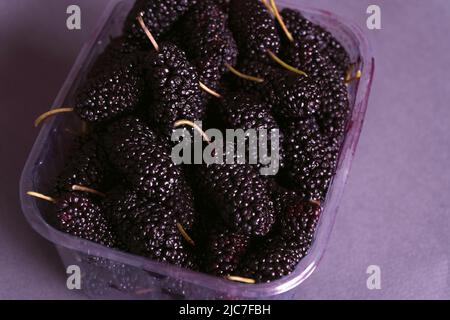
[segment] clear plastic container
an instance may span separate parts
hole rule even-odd
[[[315,241],[309,253],[299,264],[292,274],[272,283],[251,285],[238,283],[154,261],[112,249],[60,232],[47,223],[45,217],[46,213],[52,212],[51,205],[27,196],[26,192],[31,190],[43,192],[51,190],[51,184],[69,157],[68,153],[75,136],[73,132],[80,132],[81,125],[76,116],[68,114],[59,115],[48,120],[43,126],[30,154],[22,175],[20,190],[23,211],[31,226],[40,234],[55,244],[65,266],[74,265],[80,266],[82,274],[82,286],[87,295],[93,298],[121,299],[287,299],[294,296],[293,289],[303,282],[316,268],[324,253],[334,222],[341,197],[360,134],[367,106],[374,68],[374,61],[367,41],[359,29],[328,12],[291,4],[293,8],[301,10],[306,17],[326,28],[346,47],[353,61],[359,60],[362,73],[362,78],[348,86],[353,112],[339,160],[337,172],[330,186],[316,234]],[[120,35],[123,23],[134,1],[127,0],[108,8],[100,19],[100,23],[93,36],[84,46],[69,75],[54,103],[54,107],[74,105],[74,93],[98,55],[102,52],[112,37]]]

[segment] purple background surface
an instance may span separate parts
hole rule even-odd
[[[295,291],[298,299],[383,299],[450,298],[450,196],[450,58],[450,2],[446,0],[417,1],[305,0],[305,4],[330,10],[353,21],[361,27],[371,41],[376,59],[376,75],[362,136],[327,252],[319,267],[309,279]],[[84,298],[83,293],[66,290],[65,274],[54,247],[38,235],[29,227],[22,214],[19,203],[18,186],[19,176],[38,131],[31,126],[35,116],[49,108],[69,71],[82,45],[92,32],[98,18],[110,0],[38,0],[0,0],[0,162],[0,298],[9,299],[73,299]],[[82,10],[82,31],[68,31],[65,26],[66,9],[69,4],[79,4]],[[370,31],[365,27],[366,11],[369,4],[379,4],[382,11],[382,30]],[[370,265],[380,265],[382,280],[382,290],[368,290],[366,269]]]

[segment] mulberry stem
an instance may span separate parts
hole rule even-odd
[[[145,23],[143,20],[143,18],[144,12],[140,12],[140,13],[137,18],[138,21],[141,27],[151,42],[154,47],[156,51],[159,51],[159,46],[157,42],[152,34],[145,24]]]
[[[226,64],[226,66],[231,72],[237,76],[246,80],[252,81],[260,83],[264,82],[264,79],[262,78],[251,76],[243,73],[239,71],[230,65],[228,64]]]
[[[286,69],[290,71],[306,77],[308,77],[308,76],[305,72],[298,69],[288,64],[275,55],[269,48],[267,51],[271,58],[276,62]]]
[[[75,110],[72,108],[56,108],[58,109],[53,109],[44,113],[37,118],[34,123],[35,127],[38,127],[44,120],[53,115],[55,115],[61,113],[65,113],[72,112]]]
[[[185,125],[189,126],[193,128],[199,132],[205,140],[206,141],[210,144],[211,143],[211,139],[210,138],[198,125],[193,122],[189,120],[180,120],[175,122],[174,127],[175,128]]]
[[[98,191],[84,186],[78,185],[73,185],[72,188],[73,191],[77,191],[89,193],[102,197],[106,197],[107,196],[103,193]]]
[[[238,276],[234,276],[230,275],[226,277],[227,279],[232,281],[245,283],[250,284],[254,284],[257,282],[254,279],[246,278]]]
[[[28,191],[30,192],[27,192],[27,195],[50,202],[56,204],[57,202],[57,200],[53,198],[37,192],[32,191]]]
[[[209,88],[204,84],[201,82],[199,82],[200,88],[206,92],[218,98],[222,98],[222,96],[220,94],[213,90]]]
[[[187,233],[180,223],[177,223],[176,225],[179,231],[183,237],[187,242],[193,246],[195,246],[195,242],[192,239]]]
[[[271,5],[273,9],[273,13],[278,21],[284,32],[289,40],[289,41],[294,42],[294,39],[292,35],[285,24],[282,17],[281,16],[277,7],[275,0],[270,0]]]
[[[361,78],[362,74],[361,70],[358,70],[355,75],[355,76],[352,77],[348,76],[346,77],[345,82],[347,84],[348,84]]]

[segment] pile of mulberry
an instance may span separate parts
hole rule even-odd
[[[131,254],[228,279],[248,283],[269,282],[290,275],[313,247],[322,211],[327,205],[328,190],[336,172],[352,112],[348,84],[359,77],[347,75],[351,60],[343,45],[328,31],[304,17],[302,13],[291,9],[281,10],[281,17],[268,7],[273,1],[247,0],[138,0],[126,19],[122,34],[111,41],[93,63],[71,100],[73,104],[43,114],[36,123],[53,114],[72,112],[88,126],[76,140],[74,149],[65,144],[69,159],[48,190],[35,190],[27,194],[52,203],[54,212],[48,211],[47,221],[62,232]],[[147,277],[147,273],[133,274],[133,268],[98,257],[88,257],[85,264],[93,267],[88,290],[105,294],[111,289],[135,294],[141,277]],[[202,141],[189,147],[190,158],[199,164],[179,163],[173,157],[179,149],[174,149],[173,132],[179,128],[202,137]],[[227,136],[229,129],[247,134],[218,144],[219,132]],[[279,169],[267,178],[266,160],[279,160]],[[196,161],[208,151],[217,162]],[[184,290],[178,281],[168,291]],[[102,281],[102,273],[110,273],[113,278]],[[262,139],[263,130],[267,131],[268,141]],[[275,129],[279,134],[279,141],[274,140]],[[261,151],[267,145],[267,159]]]

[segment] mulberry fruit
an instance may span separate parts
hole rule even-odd
[[[262,2],[258,0],[231,0],[230,7],[230,26],[239,48],[240,55],[240,59],[246,59],[262,61],[269,61],[267,50],[271,50],[275,55],[279,52],[281,44],[281,40],[277,30],[275,21]]]
[[[108,163],[106,157],[96,138],[96,137],[89,136],[89,137],[78,139],[71,158],[58,178],[55,189],[55,194],[60,195],[66,192],[70,192],[73,185],[79,185],[91,188],[97,190],[104,190],[108,184],[106,180],[109,180],[109,172]]]
[[[87,195],[79,192],[72,192],[70,193],[66,193],[58,203],[57,212],[58,229],[74,236],[98,243],[110,247],[115,247],[117,243],[116,237],[111,228],[104,214],[100,205],[99,205]]]
[[[257,282],[268,282],[279,279],[292,273],[300,261],[307,253],[309,248],[308,244],[290,241],[278,236],[277,237],[265,239],[263,243],[248,254],[242,263],[239,270],[239,274],[247,278],[253,279]]]
[[[307,201],[302,201],[288,207],[282,215],[281,224],[281,234],[286,239],[291,239],[305,243],[312,243],[321,212],[321,208],[318,204]]]
[[[276,182],[274,182],[271,188],[272,191],[271,196],[274,206],[277,218],[283,215],[291,206],[295,206],[299,203],[303,202],[306,197],[301,191],[286,188],[282,186]]]
[[[237,69],[243,73],[263,80],[262,83],[239,78],[235,81],[234,90],[241,90],[249,94],[254,95],[262,101],[264,101],[273,107],[275,107],[276,101],[272,101],[270,98],[274,96],[276,91],[278,90],[277,86],[279,81],[288,75],[287,71],[276,66],[271,63],[264,63],[256,61],[245,60],[239,62]]]
[[[318,120],[322,133],[328,140],[333,149],[339,151],[351,113],[347,86],[345,84],[342,78],[339,78],[334,81],[330,81],[327,86],[322,98],[322,106],[321,111],[318,115]]]
[[[350,64],[350,58],[344,47],[327,31],[320,26],[315,24],[303,17],[303,15],[298,11],[291,9],[283,9],[281,14],[288,29],[293,36],[297,45],[300,43],[307,47],[314,48],[324,57],[327,57],[344,75]],[[302,52],[293,46],[294,50],[290,52]],[[289,46],[292,45],[290,42]]]
[[[180,220],[179,212],[174,211],[178,208],[166,207],[157,202],[143,200],[137,193],[127,192],[123,198],[109,206],[111,219],[116,228],[121,240],[126,246],[131,253],[141,255],[162,262],[166,262],[178,265],[183,266],[189,261],[188,257],[189,253],[185,244],[182,236],[178,230],[176,225]]]
[[[119,120],[109,126],[103,136],[106,151],[114,168],[123,175],[130,185],[137,190],[145,197],[152,199],[156,198],[163,199],[171,198],[179,189],[182,174],[180,168],[175,165],[171,159],[170,148],[163,143],[157,135],[138,118],[128,117]]]
[[[213,164],[207,167],[203,166],[200,170],[201,181],[198,183],[202,185],[203,194],[213,201],[216,206],[221,209],[222,217],[232,230],[245,234],[250,234],[260,236],[267,234],[270,231],[275,219],[274,216],[273,204],[267,191],[266,186],[266,182],[259,174],[255,167],[247,164]]]
[[[220,232],[214,229],[208,240],[205,250],[205,268],[207,272],[219,276],[233,275],[237,269],[242,258],[246,252],[250,242],[250,236],[238,233],[227,230]]]
[[[82,119],[91,122],[100,122],[113,119],[114,118],[134,111],[138,105],[143,91],[142,73],[138,61],[137,57],[133,55],[128,57],[118,64],[112,65],[105,73],[100,73],[95,77],[88,79],[87,83],[82,87],[76,97],[75,110]]]
[[[175,35],[176,40],[186,52],[189,58],[197,68],[200,77],[200,81],[213,90],[218,90],[221,80],[227,69],[226,64],[235,65],[238,53],[237,46],[228,25],[227,16],[221,9],[219,4],[211,0],[202,1],[193,6],[187,14],[180,21],[175,27],[177,35]]]
[[[290,204],[284,207],[280,220],[279,230],[277,234],[272,233],[268,237],[261,239],[251,246],[248,253],[239,268],[239,274],[252,279],[258,282],[269,282],[290,274],[295,269],[298,264],[308,253],[312,244],[315,232],[321,211],[320,207],[316,204],[305,201],[299,201],[298,197],[292,193],[289,194],[285,192],[278,195],[284,194],[284,199],[288,198]]]
[[[338,153],[329,146],[320,133],[319,127],[314,119],[307,119],[289,125],[285,130],[286,140],[285,139],[286,167],[285,174],[292,187],[299,190],[305,194],[308,200],[324,200],[328,186],[335,171]]]
[[[271,112],[271,106],[259,101],[257,97],[246,94],[239,93],[237,94],[230,94],[224,99],[221,111],[223,115],[224,122],[229,128],[247,130],[251,129],[258,130],[263,129],[267,130],[267,137],[269,138],[267,146],[268,151],[273,151],[272,148],[276,148],[276,154],[271,154],[272,157],[277,156],[279,162],[282,166],[284,156],[282,148],[283,142],[283,136],[276,121]],[[250,148],[249,153],[253,159],[257,159],[259,154],[254,154],[254,152],[258,153],[258,150],[253,150],[256,148]],[[278,130],[279,137],[278,141],[272,140],[273,136],[272,130]],[[251,143],[252,141],[247,142]]]
[[[274,104],[274,112],[279,120],[283,122],[312,117],[320,112],[322,105],[322,92],[323,88],[319,86],[318,82],[312,77],[295,76],[293,75],[287,74],[283,77],[279,77],[275,83],[276,89],[272,90],[268,90],[267,100]]]
[[[192,121],[201,120],[204,113],[204,106],[201,99],[201,94],[198,75],[195,69],[187,60],[185,53],[172,44],[168,43],[163,43],[158,51],[151,53],[148,59],[148,84],[153,100],[153,105],[149,112],[151,120],[155,127],[160,128],[161,134],[166,135],[172,132],[173,125],[177,120],[186,119]]]
[[[136,18],[138,16],[142,13],[143,20],[146,26],[151,30],[153,35],[158,38],[168,31],[181,16],[189,10],[189,8],[197,2],[196,0],[138,0],[131,11],[125,23],[124,30],[125,37],[131,42],[140,44],[141,48],[145,49],[149,49],[151,48],[147,38]]]

